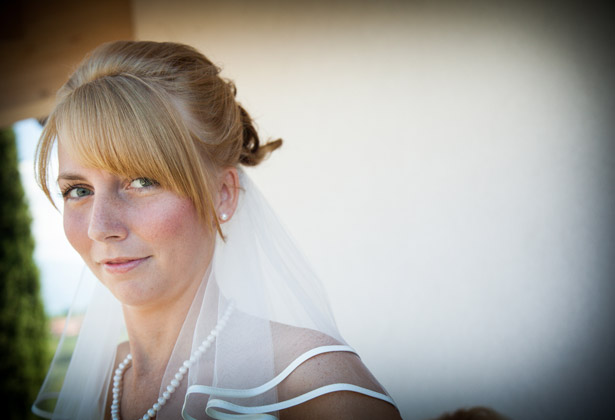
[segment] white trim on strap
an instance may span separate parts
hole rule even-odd
[[[247,420],[272,420],[276,417],[263,413],[277,411],[294,406],[328,393],[340,391],[351,391],[379,399],[395,405],[394,401],[386,395],[354,385],[342,383],[337,383],[318,388],[288,400],[268,405],[248,407],[230,403],[219,399],[211,399],[206,406],[206,414],[213,418],[222,420],[239,418]],[[196,420],[184,411],[190,394],[204,394],[218,397],[237,398],[250,398],[264,393],[274,388],[285,379],[299,366],[307,360],[317,355],[332,352],[348,352],[357,354],[355,350],[345,345],[329,345],[314,348],[302,354],[291,363],[278,375],[263,385],[254,388],[244,389],[236,389],[220,388],[202,385],[193,385],[188,387],[182,409],[182,417],[186,420]],[[241,414],[233,414],[221,412],[216,409],[222,409]]]
[[[355,350],[348,346],[342,345],[332,345],[328,346],[323,346],[314,348],[301,355],[291,363],[278,375],[263,385],[254,388],[244,389],[238,389],[220,388],[202,385],[193,385],[187,388],[186,399],[191,393],[204,394],[221,397],[242,398],[250,398],[264,393],[272,389],[289,376],[296,368],[307,360],[317,355],[330,352],[349,352],[357,354]]]
[[[206,408],[206,414],[213,418],[222,420],[239,418],[244,419],[274,419],[275,417],[264,413],[277,411],[289,408],[326,394],[341,391],[350,391],[365,395],[385,401],[395,406],[394,401],[386,395],[364,388],[355,385],[343,383],[337,383],[318,388],[301,395],[288,400],[272,404],[257,406],[243,406],[216,399],[210,400]],[[220,412],[214,408],[232,411],[240,414],[232,414]]]

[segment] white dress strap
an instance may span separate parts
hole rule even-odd
[[[246,420],[272,420],[276,418],[272,415],[266,414],[295,406],[315,398],[329,393],[341,391],[352,391],[388,402],[395,406],[394,401],[387,395],[354,385],[345,383],[337,383],[321,387],[285,401],[261,406],[244,406],[232,403],[216,398],[209,401],[206,407],[206,414],[214,419],[225,420],[241,419]],[[317,355],[332,352],[348,352],[357,354],[355,350],[345,345],[329,345],[314,348],[302,354],[291,363],[278,375],[263,385],[254,388],[244,389],[236,389],[220,388],[202,385],[192,385],[187,390],[181,416],[186,420],[196,420],[185,411],[185,406],[190,394],[205,394],[213,397],[242,398],[250,398],[264,393],[274,388],[285,379],[299,366],[307,360]],[[233,414],[220,411],[220,409],[237,413]]]

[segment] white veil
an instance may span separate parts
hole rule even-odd
[[[194,357],[185,376],[172,396],[157,413],[157,420],[182,418],[191,419],[276,418],[278,411],[327,393],[344,390],[357,392],[394,403],[341,338],[336,326],[321,284],[306,260],[248,176],[240,170],[241,193],[237,209],[232,219],[223,225],[225,240],[218,237],[212,263],[194,299],[180,332],[161,384],[160,395],[164,393],[182,365],[196,352],[217,324],[224,319],[210,348]],[[96,286],[76,343],[72,343],[63,335],[45,381],[33,406],[33,412],[43,417],[57,419],[100,419],[109,414],[104,412],[118,344],[126,339],[124,322],[120,303],[97,281]],[[354,371],[351,376],[333,369],[304,385],[289,387],[277,386],[304,368],[312,368],[308,362],[317,356],[322,358],[334,354],[348,354]],[[65,374],[61,366],[70,356],[70,364]],[[95,281],[90,272],[81,282]],[[322,369],[328,369],[325,362]]]

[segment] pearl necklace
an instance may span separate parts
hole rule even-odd
[[[228,307],[225,313],[212,330],[208,336],[192,354],[190,358],[184,361],[164,392],[140,420],[148,420],[153,419],[175,391],[189,369],[213,343],[226,324],[234,308],[233,302],[231,302]],[[113,398],[111,408],[111,412],[112,420],[120,420],[120,410],[121,390],[123,374],[127,367],[131,366],[132,355],[128,354],[124,360],[118,365],[113,378],[113,386],[112,390]]]

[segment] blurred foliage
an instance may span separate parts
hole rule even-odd
[[[38,271],[33,259],[34,243],[30,230],[31,221],[19,175],[15,134],[11,129],[0,129],[0,219],[1,236],[0,241],[0,393],[4,398],[2,418],[13,419],[35,418],[31,413],[30,409],[44,378],[48,361],[48,332],[46,318],[41,298]]]

